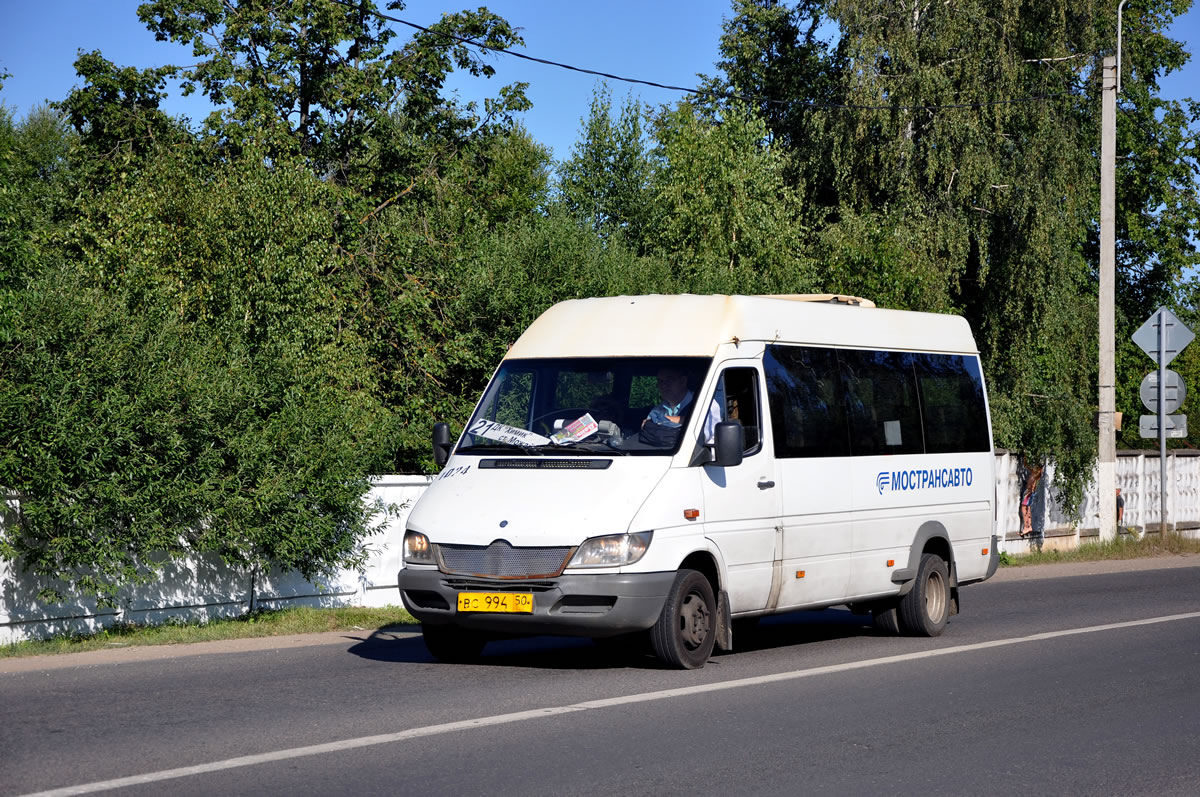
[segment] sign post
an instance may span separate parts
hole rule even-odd
[[[1158,364],[1158,370],[1148,375],[1142,382],[1140,392],[1144,405],[1156,415],[1141,415],[1138,431],[1143,438],[1158,437],[1160,458],[1160,531],[1165,536],[1167,528],[1167,489],[1166,439],[1187,437],[1186,415],[1169,415],[1174,410],[1181,406],[1186,396],[1186,386],[1177,372],[1167,370],[1166,366],[1194,339],[1194,334],[1167,308],[1161,307],[1132,335],[1132,340]]]

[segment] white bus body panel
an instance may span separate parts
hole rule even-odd
[[[520,470],[480,469],[480,457],[454,456],[420,498],[408,517],[407,527],[426,534],[440,543],[486,545],[501,538],[516,547],[577,545],[589,537],[629,532],[632,519],[644,502],[667,473],[671,462],[665,458],[617,457],[605,470]],[[677,524],[683,517],[678,511],[673,518],[643,512],[644,521]],[[653,526],[631,530],[651,530]]]

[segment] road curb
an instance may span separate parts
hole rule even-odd
[[[1056,563],[1000,568],[988,583],[994,583],[1105,574],[1121,572],[1131,572],[1188,567],[1200,567],[1200,554],[1179,554],[1135,559]]]
[[[233,639],[169,645],[113,647],[109,649],[0,659],[0,674],[62,669],[66,668],[164,660],[203,655],[265,651],[338,644],[351,645],[374,641],[397,640],[420,636],[419,626],[414,625],[412,631],[383,630],[353,630]]]

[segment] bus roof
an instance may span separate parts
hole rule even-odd
[[[757,341],[854,348],[870,348],[974,354],[978,352],[967,321],[960,316],[881,309],[866,300],[836,295],[735,296],[719,295],[652,295],[573,299],[556,304],[539,316],[512,346],[505,358],[636,356],[713,356],[720,344]]]

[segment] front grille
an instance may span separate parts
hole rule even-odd
[[[494,580],[489,581],[476,578],[456,577],[448,577],[442,582],[445,586],[458,592],[467,591],[476,591],[538,593],[546,592],[556,588],[556,582],[552,581],[533,580],[507,581],[501,582]]]
[[[537,457],[539,458],[505,459],[482,459],[477,466],[481,469],[548,469],[557,470],[608,469],[612,464],[612,459],[562,459]]]
[[[546,578],[560,575],[574,549],[570,547],[514,547],[506,541],[498,540],[487,546],[440,544],[438,548],[444,572],[488,578],[507,579]]]

